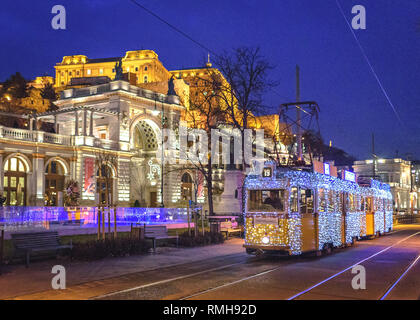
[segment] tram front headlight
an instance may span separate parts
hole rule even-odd
[[[269,237],[266,236],[262,238],[263,245],[264,244],[268,244],[270,241]]]

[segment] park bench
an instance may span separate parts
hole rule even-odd
[[[30,256],[32,253],[41,252],[55,251],[57,253],[58,250],[64,249],[68,249],[72,250],[72,242],[68,245],[61,245],[59,236],[57,231],[47,231],[43,232],[21,233],[11,234],[12,242],[16,252],[24,252],[26,256],[26,267],[28,267],[30,262]]]
[[[149,226],[144,224],[143,226],[139,227],[132,228],[132,233],[133,235],[133,231],[138,231],[139,238],[149,239],[152,240],[153,248],[154,252],[156,249],[156,245],[158,240],[175,239],[176,239],[176,244],[178,248],[178,242],[179,238],[178,235],[174,236],[172,236],[168,235],[167,227],[165,226]]]
[[[229,238],[229,234],[234,233],[239,233],[241,237],[242,233],[242,229],[238,226],[233,228],[232,221],[227,221],[225,222],[221,222],[221,226],[220,229],[221,233],[226,233],[226,237],[227,239]]]
[[[145,239],[151,239],[153,243],[153,249],[155,252],[156,248],[156,244],[157,240],[172,239],[176,239],[177,246],[178,248],[178,236],[169,236],[168,234],[167,227],[165,226],[149,226],[145,225],[144,228],[145,228],[144,235],[145,235]]]

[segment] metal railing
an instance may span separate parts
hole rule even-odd
[[[407,215],[395,215],[394,218],[395,223],[400,224],[409,224],[420,223],[420,215],[415,215],[409,214]]]

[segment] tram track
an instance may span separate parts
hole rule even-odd
[[[183,274],[154,282],[142,284],[138,286],[93,297],[91,299],[117,299],[130,297],[136,299],[140,298],[148,295],[148,291],[158,292],[163,288],[170,286],[176,287],[185,284],[190,287],[192,283],[201,282],[212,274],[216,276],[221,273],[233,274],[238,273],[241,269],[249,273],[248,269],[242,267],[247,265],[256,269],[251,271],[255,272],[259,269],[263,268],[262,272],[251,273],[241,278],[211,287],[209,283],[207,288],[195,292],[190,289],[192,292],[184,292],[184,296],[171,297],[163,295],[162,298],[185,300],[196,298],[196,299],[209,293],[224,289],[244,282],[263,277],[288,266],[290,263],[278,265],[278,259],[273,267],[272,262],[266,260],[262,257],[243,258],[244,259],[227,264],[215,266],[187,274]],[[372,259],[386,252],[404,242],[419,234],[420,231],[409,235],[395,242],[380,250],[332,275],[302,291],[288,298],[287,300],[293,300],[303,296],[318,287],[340,276],[354,267]],[[416,264],[420,259],[419,255],[415,261],[405,270],[403,275],[396,280],[388,289],[386,294],[382,295],[384,299],[398,283]],[[282,262],[288,261],[292,264],[297,260],[289,259]],[[260,266],[259,262],[264,262]]]
[[[397,285],[420,260],[420,255],[418,255],[416,259],[411,263],[401,275],[388,289],[385,293],[379,300],[385,300],[387,297],[391,292]]]
[[[365,262],[368,261],[377,256],[388,251],[389,250],[419,234],[420,232],[415,233],[410,235],[398,241],[392,245],[385,248],[373,254],[368,257],[363,259],[352,265],[329,277],[306,289],[288,298],[287,300],[294,300],[310,292],[316,288],[338,277],[356,266],[360,265]],[[403,274],[405,275],[415,264],[414,263],[409,266],[409,269],[406,269]],[[395,287],[399,280],[396,281],[390,289],[386,295],[388,295],[391,290]],[[415,262],[418,261],[419,257],[416,258]]]
[[[288,298],[287,300],[294,300],[308,293],[314,289],[320,286],[350,270],[354,267],[372,259],[377,256],[388,251],[389,250],[419,234],[420,234],[420,231],[406,237],[387,247],[359,261],[327,278],[296,294]],[[218,286],[211,288],[180,298],[180,300],[187,300],[192,298],[196,298],[206,294],[212,292],[225,288],[250,280],[267,275],[276,271],[284,267],[283,265],[277,267],[249,276]],[[385,296],[390,292],[410,269],[420,260],[420,255],[405,271],[403,275],[392,285],[389,291]]]
[[[208,274],[208,273],[220,271],[231,268],[251,263],[251,264],[262,260],[262,257],[250,257],[246,254],[240,261],[221,265],[217,265],[211,268],[203,269],[202,270],[182,275],[148,283],[142,284],[138,286],[122,290],[112,292],[98,296],[90,298],[96,300],[107,299],[111,299],[118,296],[125,295],[157,286],[196,277]],[[232,259],[236,260],[237,258],[241,258],[242,254],[237,254],[228,256]],[[174,267],[182,267],[185,265],[181,264]],[[170,267],[165,267],[166,269]]]

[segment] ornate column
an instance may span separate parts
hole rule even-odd
[[[69,175],[69,179],[75,180],[79,180],[77,178],[77,157],[70,157],[69,160],[69,164],[70,170]]]
[[[76,109],[75,114],[75,136],[76,136],[80,135],[78,134],[79,132],[78,133],[79,129],[79,119],[78,112]]]
[[[87,110],[85,110],[87,109],[83,110],[83,136],[86,136],[87,134]]]
[[[58,130],[57,115],[54,115],[54,125],[55,133],[57,134],[59,133]]]
[[[93,136],[93,113],[95,112],[91,111],[90,112],[89,130],[89,135],[92,136]]]
[[[33,182],[33,189],[31,193],[35,196],[35,206],[44,206],[45,183],[45,179],[44,175],[45,173],[44,164],[45,154],[35,153],[33,155],[33,172],[32,176]]]

